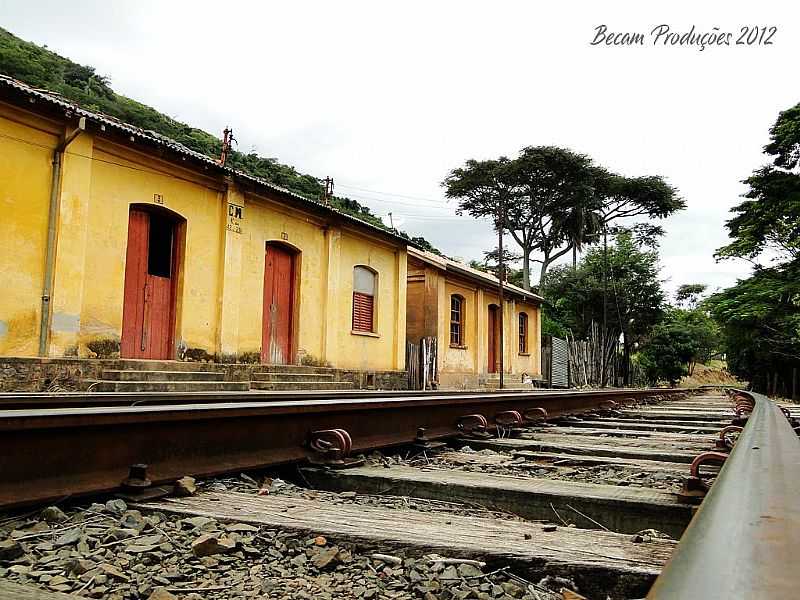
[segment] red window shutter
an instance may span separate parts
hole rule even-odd
[[[353,292],[353,308],[352,329],[355,331],[373,332],[373,321],[374,301],[373,296],[358,292]]]

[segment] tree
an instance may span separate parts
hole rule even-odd
[[[552,263],[567,252],[575,242],[575,233],[567,232],[576,207],[588,205],[592,198],[590,158],[558,147],[525,147],[516,159],[500,158],[496,160],[468,160],[464,166],[451,171],[443,182],[447,197],[458,199],[458,214],[467,213],[477,218],[488,216],[497,220],[502,202],[505,215],[503,224],[522,251],[523,287],[529,291],[531,254],[535,251],[542,253],[540,282]]]
[[[800,103],[793,107],[780,113],[770,132],[770,141],[764,149],[771,159],[771,164],[759,168],[744,182],[750,187],[744,195],[745,201],[733,208],[734,217],[725,223],[732,241],[717,251],[717,259],[736,257],[754,262],[754,275],[710,297],[707,303],[723,331],[724,344],[731,372],[749,381],[758,392],[798,396],[798,371],[800,367]],[[769,265],[760,264],[762,257],[768,258]]]
[[[606,288],[610,299],[608,315],[608,331],[613,335],[622,335],[625,356],[623,376],[625,383],[629,382],[628,359],[635,344],[643,341],[652,328],[662,317],[665,298],[659,277],[658,256],[656,250],[644,250],[629,233],[621,232],[606,252],[601,248],[591,248],[574,269],[566,266],[554,267],[540,292],[552,307],[549,311],[553,319],[572,332],[577,339],[586,337],[592,322],[599,323],[603,320],[603,304]],[[604,285],[604,273],[607,273],[607,285]]]
[[[506,282],[522,288],[522,269],[514,268],[512,265],[519,262],[521,256],[504,248],[503,255],[505,278]],[[490,251],[483,251],[483,260],[472,260],[468,262],[469,266],[475,269],[486,272],[498,277],[499,272],[498,249],[495,248]]]
[[[688,374],[692,376],[696,363],[707,363],[719,350],[721,343],[721,334],[719,326],[711,317],[705,306],[697,306],[689,309],[673,308],[667,311],[664,319],[661,323],[687,333],[691,341],[691,350],[687,358],[686,363]]]
[[[750,381],[755,390],[775,394],[779,388],[786,395],[797,395],[797,371],[800,366],[800,261],[794,261],[785,265],[767,268],[758,268],[750,278],[738,281],[736,285],[711,296],[705,303],[722,329],[723,341],[730,371],[741,378]]]
[[[690,308],[696,307],[702,294],[706,291],[708,286],[705,284],[684,284],[679,286],[675,293],[675,300],[678,306],[682,307],[686,306]]]
[[[690,332],[676,324],[667,322],[659,324],[655,327],[649,340],[639,358],[649,381],[653,384],[666,379],[673,387],[681,377],[689,371],[687,366],[694,352],[694,343]]]
[[[800,256],[800,103],[781,113],[770,131],[770,143],[763,149],[771,158],[772,164],[759,168],[744,182],[750,187],[743,197],[747,199],[732,209],[736,215],[726,223],[732,242],[718,250],[716,256],[721,259],[735,257],[753,260],[766,253],[775,255],[776,262],[797,260]]]
[[[530,262],[541,263],[539,285],[544,284],[549,268],[556,261],[573,249],[573,267],[577,262],[577,251],[600,240],[607,244],[607,236],[631,231],[636,238],[653,245],[663,229],[649,223],[629,224],[631,218],[645,216],[651,219],[664,218],[685,207],[685,202],[677,196],[677,191],[659,176],[624,177],[597,166],[585,155],[561,148],[549,146],[524,147],[517,158],[480,161],[468,160],[463,167],[452,170],[443,183],[447,196],[458,200],[458,214],[468,213],[473,216],[498,218],[500,202],[505,204],[504,226],[522,251],[523,288],[530,289]],[[535,251],[541,258],[530,258]]]
[[[600,167],[594,167],[593,172],[594,191],[602,228],[607,232],[617,223],[644,216],[650,219],[663,219],[686,207],[685,201],[679,197],[676,189],[671,186],[660,176],[625,177],[608,171]],[[662,231],[659,227],[649,224],[638,224],[638,235],[646,239],[655,239]]]

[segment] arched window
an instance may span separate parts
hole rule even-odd
[[[352,330],[354,331],[374,333],[374,321],[376,284],[377,276],[376,272],[364,266],[355,266],[353,274],[353,297]]]
[[[450,333],[450,346],[464,347],[464,327],[465,299],[459,295],[451,295]]]
[[[519,354],[528,354],[528,315],[522,311],[519,315]]]

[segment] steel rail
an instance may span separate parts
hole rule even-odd
[[[416,441],[423,427],[425,439],[438,439],[465,434],[458,426],[463,417],[482,415],[490,432],[498,430],[495,421],[508,418],[509,411],[535,415],[543,408],[550,417],[607,407],[609,399],[620,404],[650,397],[684,394],[687,390],[667,389],[582,391],[578,392],[497,393],[357,398],[331,398],[253,402],[224,402],[128,407],[96,407],[0,410],[0,508],[117,489],[133,464],[144,463],[150,466],[149,474],[154,483],[170,482],[184,475],[207,476],[300,461],[318,456],[310,443],[312,432],[346,430],[353,453]]]
[[[800,571],[795,564],[800,548],[800,440],[779,407],[762,395],[751,392],[736,391],[754,400],[754,406],[745,426],[711,489],[693,518],[671,559],[647,596],[651,600],[726,598],[796,598],[800,592]]]
[[[32,408],[55,408],[99,406],[126,406],[190,404],[229,402],[257,402],[285,400],[345,399],[352,398],[433,398],[473,395],[498,397],[512,395],[564,395],[575,394],[576,390],[559,390],[545,389],[505,390],[477,390],[473,391],[439,390],[358,390],[256,391],[132,392],[0,392],[0,410]],[[652,393],[660,393],[665,388],[653,388]],[[591,391],[599,393],[609,393],[607,389]]]

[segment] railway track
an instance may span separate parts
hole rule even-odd
[[[0,599],[18,598],[36,588],[100,598],[146,598],[155,593],[193,600],[261,597],[334,598],[626,598],[652,598],[781,597],[800,582],[796,574],[776,567],[799,548],[796,500],[799,443],[784,413],[764,398],[751,395],[737,406],[723,393],[657,395],[652,391],[585,394],[410,395],[341,401],[334,397],[290,401],[171,404],[141,407],[52,408],[51,423],[31,407],[0,412],[0,424],[14,411],[17,426],[40,448],[47,446],[47,433],[73,432],[94,448],[126,434],[140,451],[138,438],[149,423],[152,440],[161,440],[165,421],[183,441],[182,428],[202,415],[200,432],[225,419],[240,421],[239,442],[226,436],[230,449],[248,446],[248,436],[280,451],[276,454],[239,453],[223,468],[197,467],[212,454],[166,460],[156,451],[150,468],[157,488],[160,479],[207,471],[193,496],[127,499],[127,514],[118,503],[89,504],[97,498],[65,503],[65,521],[45,523],[38,512],[21,508],[0,519],[0,540],[24,546],[24,555],[0,562]],[[70,479],[28,462],[29,476],[18,486],[4,476],[13,441],[0,437],[3,464],[2,499],[6,507],[49,497]],[[95,470],[76,487],[75,473],[91,473],[87,467],[70,473],[73,489],[95,493],[118,480],[133,454],[112,449],[89,464]],[[307,424],[297,453],[289,452],[285,437],[266,442],[263,427],[272,418],[286,431],[293,420]],[[335,431],[344,418],[354,433],[345,449],[340,434],[309,435],[315,431]],[[721,470],[708,451],[730,454]],[[744,431],[720,430],[749,416]],[[315,430],[317,419],[327,419],[327,430]],[[702,462],[702,477],[686,479]],[[725,534],[740,541],[734,548],[724,542]],[[29,490],[39,481],[48,494]],[[708,486],[712,492],[694,513]],[[745,577],[729,578],[733,568]],[[742,567],[741,553],[752,559]],[[180,452],[183,442],[168,446]]]

